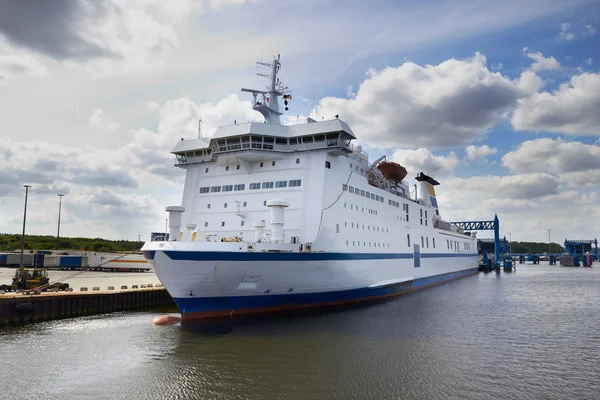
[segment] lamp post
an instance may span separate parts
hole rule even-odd
[[[58,194],[59,200],[59,206],[58,221],[58,225],[56,241],[56,250],[58,250],[59,244],[60,225],[61,212],[62,196],[63,198],[64,194]]]
[[[26,188],[25,203],[24,207],[23,228],[21,240],[20,264],[21,273],[21,277],[23,277],[23,269],[24,247],[24,239],[25,233],[26,217],[27,205],[28,193],[28,189],[32,186],[30,185],[22,185]]]
[[[551,253],[551,231],[552,230],[548,229],[549,237],[549,256]]]

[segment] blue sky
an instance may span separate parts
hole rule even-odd
[[[597,194],[600,183],[600,118],[595,110],[600,108],[600,2],[579,0],[480,1],[364,1],[179,0],[166,3],[158,0],[112,0],[100,3],[83,0],[61,0],[49,8],[28,9],[17,2],[8,2],[0,18],[0,222],[0,232],[20,232],[24,182],[34,185],[30,199],[31,233],[55,233],[57,192],[65,192],[62,230],[65,235],[136,239],[164,226],[164,207],[180,202],[183,176],[168,152],[180,137],[194,138],[198,118],[202,117],[206,136],[219,125],[258,117],[240,88],[258,86],[256,61],[282,53],[282,79],[295,93],[289,116],[332,118],[336,114],[350,124],[373,160],[383,154],[407,166],[411,177],[421,170],[434,175],[442,183],[438,190],[442,215],[450,220],[487,219],[499,214],[504,233],[512,233],[514,240],[546,240],[549,228],[559,237],[596,237],[597,231],[588,221],[600,217]],[[45,30],[43,20],[60,29]]]

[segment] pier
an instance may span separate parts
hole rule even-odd
[[[0,326],[13,325],[20,325],[34,322],[93,315],[163,306],[169,306],[174,305],[173,299],[163,287],[155,288],[156,287],[124,290],[111,290],[101,291],[95,287],[89,293],[86,289],[76,292],[44,292],[40,294],[19,294],[9,293],[0,295]]]

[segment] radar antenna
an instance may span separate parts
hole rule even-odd
[[[270,85],[265,88],[265,90],[261,90],[242,88],[241,91],[245,92],[252,93],[254,101],[253,105],[253,109],[259,112],[264,116],[267,123],[281,125],[280,117],[283,113],[279,106],[279,96],[283,96],[286,112],[288,109],[288,100],[291,100],[291,92],[285,87],[281,83],[277,75],[281,69],[280,54],[270,63],[260,61],[256,64],[270,69],[270,73],[257,73],[258,76],[269,79]],[[262,101],[256,99],[260,93]]]

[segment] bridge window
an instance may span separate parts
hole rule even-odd
[[[210,187],[202,187],[201,186],[199,194],[200,193],[201,194],[209,193],[210,191]]]

